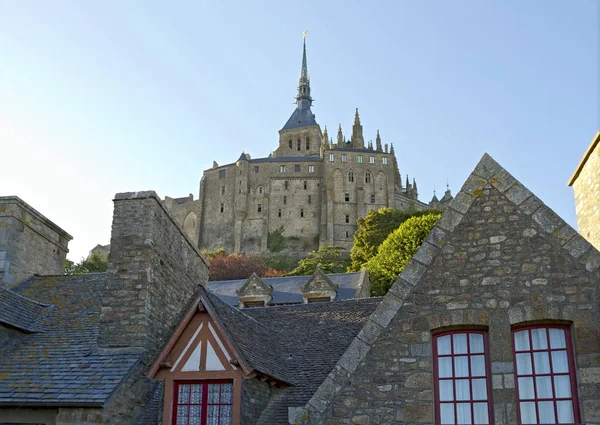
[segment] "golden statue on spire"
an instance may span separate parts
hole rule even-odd
[[[303,39],[305,39],[307,35],[308,31],[309,30],[305,30],[301,33],[303,34]]]

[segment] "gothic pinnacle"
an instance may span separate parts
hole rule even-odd
[[[344,140],[342,131],[341,122],[338,127],[337,139],[337,143],[339,147],[342,147]]]
[[[382,146],[380,134],[378,129],[377,131],[376,142],[376,150],[380,152],[382,152],[383,151]]]
[[[303,53],[301,71],[299,79],[298,92],[296,99],[297,103],[301,102],[303,100],[307,100],[311,106],[313,100],[310,93],[310,81],[307,68],[306,46],[306,42],[305,42],[307,31],[303,31]]]

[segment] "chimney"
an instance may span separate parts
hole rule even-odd
[[[112,348],[138,347],[155,352],[165,340],[180,317],[181,313],[199,286],[206,286],[208,279],[208,264],[194,243],[190,240],[154,191],[122,193],[115,196],[110,250],[106,286],[103,296],[100,320],[99,348]]]
[[[11,288],[19,284],[35,274],[48,275],[63,274],[64,261],[68,252],[68,243],[73,237],[66,232],[18,197],[14,196],[0,197],[0,286]]]

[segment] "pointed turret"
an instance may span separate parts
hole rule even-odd
[[[312,105],[312,101],[310,83],[310,79],[308,73],[307,66],[306,49],[306,45],[305,41],[306,37],[306,31],[304,34],[303,49],[303,53],[301,71],[299,79],[298,94],[296,98],[297,105],[303,100],[308,101],[310,107]]]
[[[327,130],[327,128],[325,125],[320,150],[320,156],[323,157],[324,155],[325,150],[330,149],[329,144],[329,138]]]
[[[341,122],[338,127],[337,139],[337,143],[338,147],[344,147],[343,144],[345,143],[342,131]]]
[[[390,154],[395,154],[394,147],[393,148],[393,143],[391,143],[390,146]]]
[[[436,193],[435,188],[433,192],[433,197],[431,201],[429,202],[432,204],[438,203],[439,201],[436,195]]]
[[[363,129],[361,124],[359,115],[358,108],[356,108],[354,122],[353,126],[352,131],[351,143],[353,148],[364,148],[364,144]]]
[[[417,179],[413,178],[413,195],[414,199],[418,199],[418,192],[416,180]]]
[[[379,152],[383,152],[381,139],[380,135],[379,130],[377,130],[376,143],[376,150]]]

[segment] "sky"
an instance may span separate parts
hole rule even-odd
[[[266,156],[278,146],[278,132],[293,111],[302,52],[302,30],[308,30],[307,53],[316,121],[334,134],[339,122],[349,138],[355,109],[359,110],[366,140],[374,140],[379,128],[384,143],[394,143],[401,174],[416,178],[421,201],[429,202],[435,188],[440,196],[448,183],[454,194],[486,151],[575,228],[576,221],[572,189],[566,184],[600,125],[600,0],[558,1],[548,0],[508,1],[270,1],[113,1],[91,2],[56,0],[31,2],[0,0],[0,195],[17,195],[72,235],[69,258],[78,260],[97,244],[109,244],[114,193],[154,189],[161,197],[197,196],[203,170],[211,167],[213,159],[220,164],[233,163],[243,150],[255,158]]]

